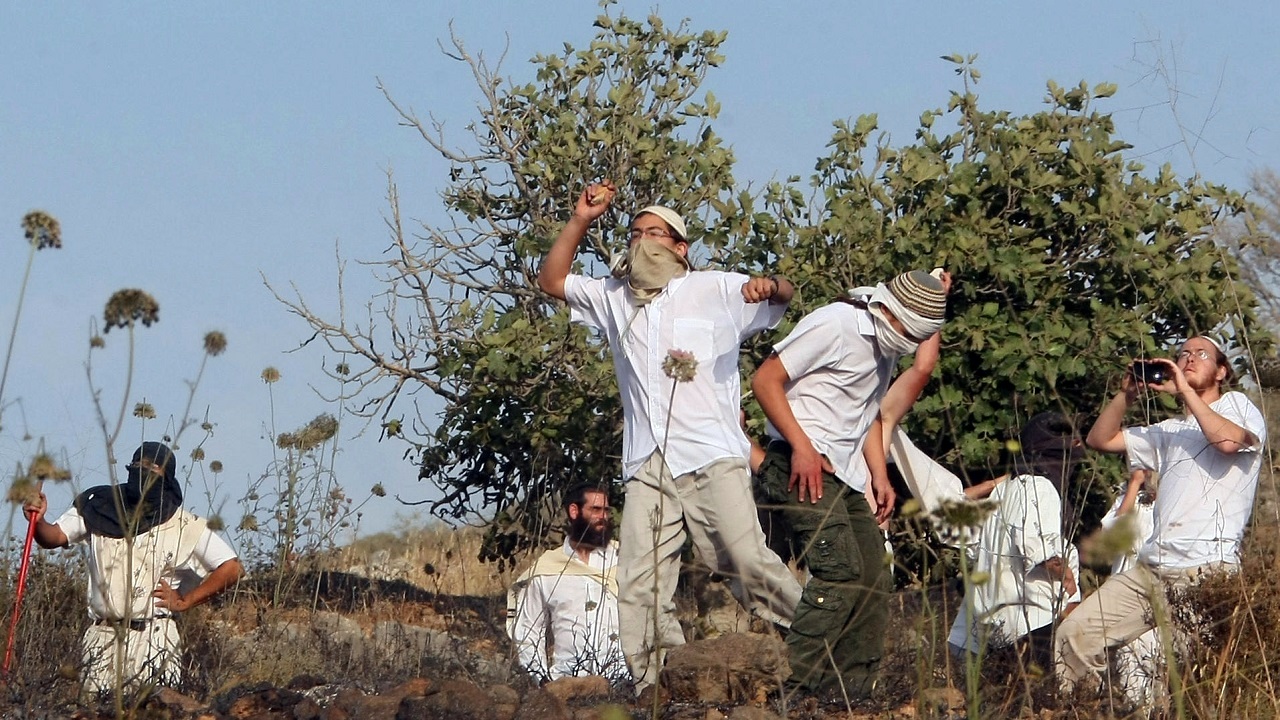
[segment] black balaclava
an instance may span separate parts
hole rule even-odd
[[[129,465],[127,482],[118,486],[104,485],[91,488],[80,494],[74,503],[91,533],[113,538],[124,538],[128,529],[135,536],[169,520],[182,504],[182,489],[176,478],[176,458],[166,445],[156,442],[145,442],[135,452]],[[164,477],[158,477],[136,466],[143,457],[164,468]]]

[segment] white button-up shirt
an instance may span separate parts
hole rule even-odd
[[[658,296],[644,306],[637,306],[622,279],[567,276],[564,290],[574,320],[602,333],[611,348],[624,412],[623,470],[625,478],[631,478],[655,450],[663,449],[667,465],[674,477],[691,472],[722,458],[747,458],[750,445],[739,423],[741,384],[738,362],[741,343],[751,335],[776,325],[786,310],[785,304],[747,303],[740,293],[749,276],[717,271],[697,271],[672,280]],[[671,349],[692,352],[699,361],[693,381],[676,383],[661,370]]]
[[[830,461],[838,478],[856,491],[863,491],[867,484],[867,468],[861,454],[867,431],[878,414],[880,402],[887,391],[898,358],[881,356],[874,339],[874,323],[868,310],[838,302],[820,308],[805,316],[785,339],[775,345],[775,350],[790,379],[785,388],[787,400],[796,419],[816,449]],[[784,439],[770,423],[766,428],[771,438]]]
[[[1146,468],[1157,472],[1158,489],[1154,505],[1154,532],[1139,553],[1140,560],[1164,568],[1188,568],[1216,562],[1238,563],[1239,544],[1253,507],[1263,456],[1261,451],[1266,439],[1266,422],[1256,406],[1241,392],[1228,392],[1210,405],[1214,411],[1251,433],[1258,439],[1257,445],[1231,454],[1223,453],[1210,446],[1197,420],[1191,416],[1173,418],[1150,426],[1126,428],[1124,434],[1130,469]]]
[[[613,680],[626,680],[630,675],[620,646],[617,597],[608,591],[601,578],[617,567],[617,546],[610,545],[590,552],[587,564],[596,574],[566,572],[534,575],[517,597],[517,612],[512,634],[517,645],[520,664],[537,678],[554,680],[563,676],[601,675]],[[570,563],[582,562],[567,540],[562,547],[546,553],[563,553],[571,558]],[[553,661],[548,669],[546,646],[548,626],[551,630]]]

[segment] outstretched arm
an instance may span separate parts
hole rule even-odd
[[[936,333],[921,343],[917,350],[913,362],[892,384],[882,400],[879,413],[883,428],[883,447],[887,450],[893,430],[913,405],[928,382],[937,363],[940,353],[940,334]]]
[[[541,290],[551,296],[565,301],[564,282],[571,270],[578,247],[592,223],[606,211],[616,190],[612,182],[607,180],[600,184],[588,186],[580,195],[571,218],[556,238],[539,271],[538,283]]]

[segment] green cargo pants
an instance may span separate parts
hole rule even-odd
[[[814,693],[844,690],[851,698],[868,696],[874,686],[882,655],[888,619],[888,596],[891,588],[883,537],[864,495],[851,489],[833,475],[824,473],[822,498],[816,503],[798,502],[796,493],[788,491],[790,471],[790,449],[776,440],[769,448],[756,478],[756,496],[761,509],[782,517],[812,577],[804,589],[786,640],[793,683]]]

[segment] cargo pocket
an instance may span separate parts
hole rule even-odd
[[[841,520],[833,523],[829,521],[815,533],[806,553],[804,559],[813,576],[823,581],[838,583],[858,580],[862,575],[862,559],[848,522]],[[814,512],[821,512],[815,507]]]
[[[793,619],[790,632],[809,637],[836,637],[843,627],[846,613],[845,608],[847,600],[838,593],[834,587],[821,581],[811,580],[804,589]]]
[[[754,493],[758,503],[773,506],[785,506],[788,501],[789,494],[787,488],[790,476],[789,458],[785,458],[780,453],[769,452],[758,469],[754,479]]]

